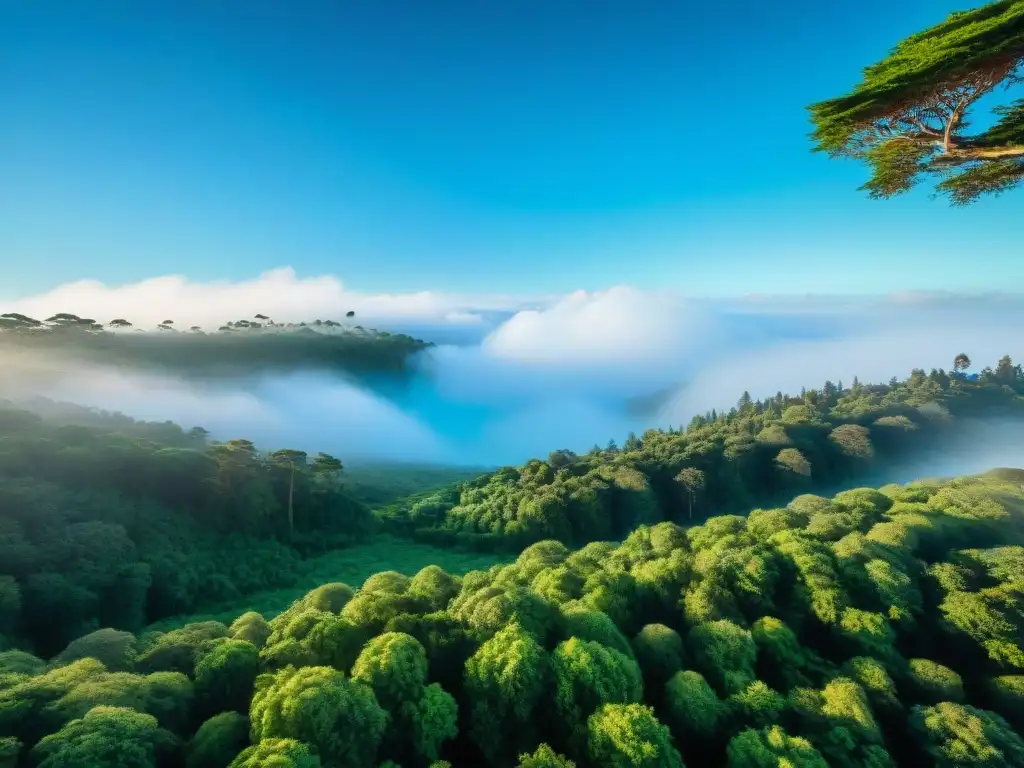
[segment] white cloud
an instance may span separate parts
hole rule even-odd
[[[647,293],[624,285],[593,294],[578,290],[547,308],[520,311],[484,340],[483,348],[490,356],[524,363],[564,364],[651,363],[665,358],[667,352],[680,353],[701,343],[714,328],[713,318],[707,310],[677,295],[665,293]]]
[[[280,322],[295,322],[316,319],[338,319],[351,309],[359,318],[372,321],[436,323],[465,325],[481,322],[480,310],[515,310],[527,303],[524,298],[502,295],[469,297],[425,291],[401,294],[370,294],[347,289],[339,279],[330,275],[299,278],[291,267],[266,272],[254,279],[238,282],[193,282],[180,275],[161,276],[121,286],[109,286],[97,281],[87,280],[64,284],[44,293],[7,302],[4,310],[41,318],[60,312],[68,312],[105,322],[116,317],[125,317],[140,327],[151,327],[169,318],[182,325],[218,326],[226,321],[247,318],[261,312]]]

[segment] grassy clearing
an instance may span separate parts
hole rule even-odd
[[[490,470],[485,467],[452,466],[401,462],[345,462],[346,491],[372,508],[380,507],[408,497],[434,490],[455,483],[475,478]]]
[[[293,601],[310,590],[328,582],[342,582],[357,588],[372,574],[382,571],[392,570],[411,576],[427,565],[435,564],[452,574],[462,575],[472,570],[485,569],[497,563],[510,562],[515,557],[440,548],[381,534],[364,543],[305,560],[306,573],[293,587],[259,592],[248,596],[245,600],[227,605],[211,607],[208,612],[167,618],[152,625],[147,629],[165,631],[196,621],[214,620],[229,623],[246,611],[257,611],[269,619],[281,612]]]

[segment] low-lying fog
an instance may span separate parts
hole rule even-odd
[[[932,296],[857,300],[803,299],[698,303],[619,287],[605,293],[577,293],[534,310],[478,313],[472,322],[416,322],[381,319],[371,324],[440,342],[418,361],[418,372],[407,386],[384,381],[370,390],[333,375],[305,371],[208,383],[184,381],[136,370],[93,368],[69,370],[57,360],[5,360],[0,377],[0,396],[19,398],[37,395],[120,411],[139,418],[205,426],[216,438],[247,437],[266,449],[284,446],[327,451],[349,459],[389,459],[482,465],[514,463],[563,447],[578,451],[652,427],[686,424],[694,414],[732,406],[745,388],[755,398],[817,386],[827,379],[849,385],[855,375],[867,383],[907,375],[912,367],[949,367],[956,353],[967,352],[977,368],[994,364],[1004,353],[1024,359],[1024,305],[1019,301]],[[1009,424],[965,431],[955,444],[937,447],[928,464],[899,470],[927,475],[960,474],[1002,465],[1024,467],[1024,428]]]

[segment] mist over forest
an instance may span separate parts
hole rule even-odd
[[[512,465],[561,447],[580,452],[655,426],[684,425],[696,414],[731,408],[745,389],[755,398],[817,386],[822,382],[881,381],[908,375],[910,368],[948,367],[954,355],[967,348],[978,359],[993,360],[1020,347],[1019,326],[1024,323],[1024,304],[998,296],[971,298],[937,296],[879,299],[838,298],[833,302],[768,298],[743,304],[673,299],[624,288],[602,293],[578,294],[544,308],[480,314],[478,323],[412,322],[389,316],[357,321],[437,344],[408,358],[408,373],[370,372],[361,376],[320,368],[237,367],[212,380],[143,363],[107,365],[64,359],[57,353],[8,354],[0,383],[0,396],[16,399],[39,396],[123,412],[138,418],[203,426],[218,440],[244,435],[269,451],[284,446],[333,451],[356,460],[392,460],[480,466]]]

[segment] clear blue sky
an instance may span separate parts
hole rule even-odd
[[[969,5],[941,0],[864,0],[854,5],[805,0],[686,4],[680,0],[459,0],[234,1],[51,0],[5,4],[0,31],[0,299],[41,290],[63,281],[90,277],[117,284],[174,271],[198,280],[241,278],[289,264],[305,275],[333,272],[357,289],[545,293],[626,283],[712,296],[740,292],[815,292],[1024,287],[1024,248],[1018,225],[1024,192],[956,211],[922,193],[900,200],[870,203],[857,190],[864,170],[808,152],[806,104],[847,91],[861,71],[901,38]]]

